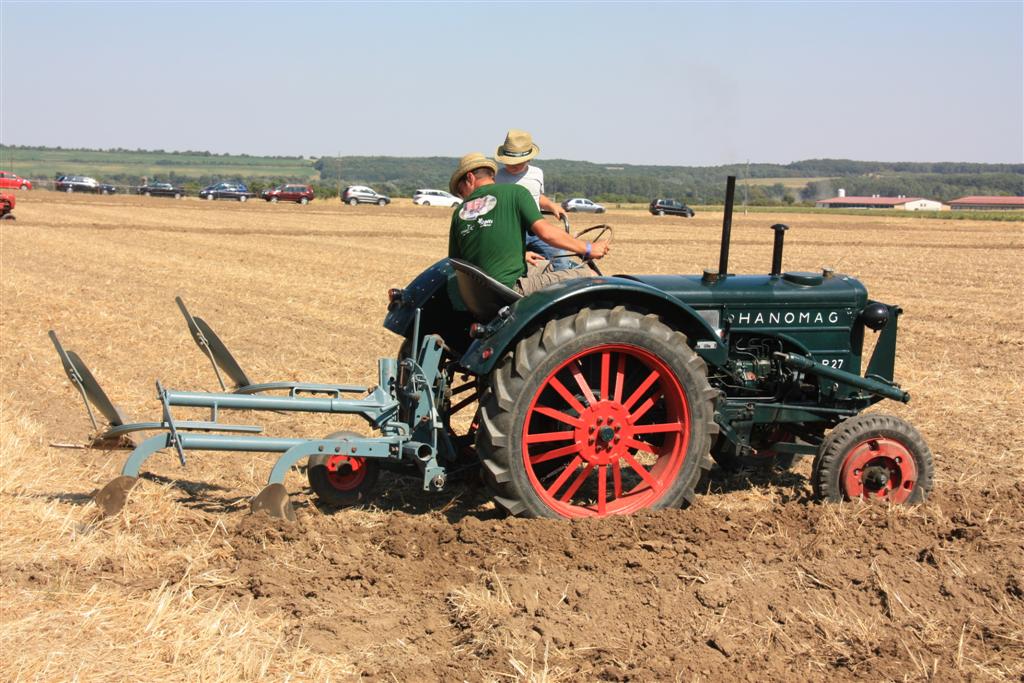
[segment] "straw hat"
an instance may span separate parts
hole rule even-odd
[[[477,152],[473,152],[462,157],[456,170],[451,177],[449,187],[450,193],[458,195],[457,186],[460,180],[468,173],[473,170],[484,167],[490,168],[493,172],[497,172],[497,164],[492,160],[486,157],[481,153]]]
[[[505,165],[516,165],[528,162],[539,154],[539,147],[533,143],[532,136],[526,131],[513,129],[508,131],[504,144],[498,147],[496,153],[496,159]]]

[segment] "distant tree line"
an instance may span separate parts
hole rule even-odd
[[[873,195],[918,197],[948,201],[969,195],[1000,195],[1019,196],[1024,194],[1024,176],[1013,173],[981,173],[928,174],[869,176],[854,176],[827,180],[811,181],[800,193],[800,198],[805,201],[813,201],[823,198],[835,197],[839,188],[844,189],[849,196],[869,196]]]
[[[194,150],[166,151],[162,149],[155,149],[151,150],[142,148],[131,149],[119,147],[103,148],[64,147],[60,146],[50,147],[43,147],[28,145],[3,144],[0,149],[35,151],[63,151],[96,153],[164,155],[182,156],[215,157],[221,158],[230,157],[236,157],[248,159],[266,159],[300,161],[306,160],[303,156],[287,155],[252,155],[245,153],[236,154]]]
[[[656,197],[671,197],[695,204],[721,204],[727,175],[739,177],[737,200],[752,205],[804,204],[835,196],[841,187],[850,195],[918,196],[945,201],[968,195],[1024,195],[1024,164],[988,164],[949,162],[879,162],[838,159],[813,159],[784,164],[755,163],[700,167],[598,163],[555,159],[537,161],[545,172],[547,193],[559,199],[580,195],[604,202],[645,202]],[[220,180],[242,180],[256,191],[284,182],[311,183],[319,196],[334,196],[348,184],[366,184],[393,196],[409,196],[418,188],[446,188],[456,157],[341,156],[306,160],[302,157],[213,154],[201,151],[171,152],[114,148],[109,150],[63,149],[72,153],[56,163],[68,173],[90,174],[89,164],[101,162],[93,154],[111,154],[125,169],[122,173],[101,173],[103,181],[129,185],[141,184],[142,176],[130,166],[137,164],[162,169],[151,178],[176,183],[192,191]],[[53,152],[55,148],[1,145],[0,167],[8,150],[18,150],[8,158],[30,160],[34,151]],[[231,167],[229,172],[212,173],[213,167]],[[289,166],[277,176],[275,166]],[[309,168],[308,173],[294,174],[300,168]]]
[[[655,197],[671,197],[697,204],[717,204],[724,200],[725,179],[729,174],[739,177],[738,199],[753,205],[791,204],[833,197],[841,186],[850,194],[875,194],[919,196],[946,201],[969,194],[1024,195],[1024,164],[928,163],[905,162],[895,163],[820,159],[785,164],[740,164],[709,167],[692,167],[601,164],[554,159],[537,161],[545,172],[547,194],[559,197],[584,196],[607,202],[629,202],[648,201]],[[457,159],[441,157],[421,158],[348,156],[323,158],[313,163],[323,182],[373,185],[380,191],[403,195],[425,186],[444,188]],[[788,187],[782,183],[746,185],[744,179],[821,177],[832,176],[830,180],[810,181],[801,188]]]

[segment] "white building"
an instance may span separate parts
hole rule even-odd
[[[823,208],[843,208],[890,209],[912,211],[939,211],[945,208],[941,202],[922,198],[906,197],[901,196],[889,197],[874,196],[870,197],[844,196],[842,192],[838,198],[816,201],[816,207]]]

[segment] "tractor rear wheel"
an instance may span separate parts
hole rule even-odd
[[[664,324],[656,315],[644,315],[621,306],[613,309],[582,309],[578,313],[552,320],[511,349],[483,382],[477,448],[486,480],[494,490],[496,502],[516,516],[561,518],[628,514],[642,509],[678,507],[693,501],[695,485],[708,464],[711,435],[717,431],[712,401],[716,393],[708,384],[706,365],[689,347],[686,336]]]
[[[920,433],[906,421],[891,415],[872,413],[851,417],[839,424],[822,443],[813,463],[812,482],[815,494],[828,501],[857,500],[898,504],[913,504],[923,502],[932,488],[934,471],[933,456]]]
[[[365,503],[379,475],[379,465],[374,459],[336,454],[331,455],[319,455],[311,457],[307,469],[307,478],[312,489],[320,501],[331,507],[345,507]],[[343,431],[330,434],[327,439],[362,436],[354,432]]]

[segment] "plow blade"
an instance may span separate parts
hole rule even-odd
[[[257,496],[251,500],[251,513],[264,512],[272,518],[284,519],[292,522],[296,521],[296,516],[287,491],[283,485],[279,483],[268,484]]]
[[[138,481],[137,477],[121,475],[114,479],[93,495],[93,499],[99,509],[103,517],[109,517],[117,514],[124,506],[130,491]]]
[[[115,429],[127,425],[131,422],[122,410],[112,402],[89,369],[74,351],[64,349],[55,332],[51,330],[48,334],[59,356],[67,377],[77,389],[82,398],[89,418],[96,433],[92,439],[90,446],[101,448],[134,448],[137,444],[128,434]],[[102,432],[91,407],[94,406],[108,423],[108,428]],[[118,433],[109,434],[112,430]]]
[[[236,390],[253,385],[253,383],[240,366],[237,361],[220,338],[202,318],[191,315],[180,296],[176,297],[175,301],[183,315],[188,325],[190,334],[197,345],[210,360],[222,390],[227,390],[220,371],[223,370],[234,384]]]

